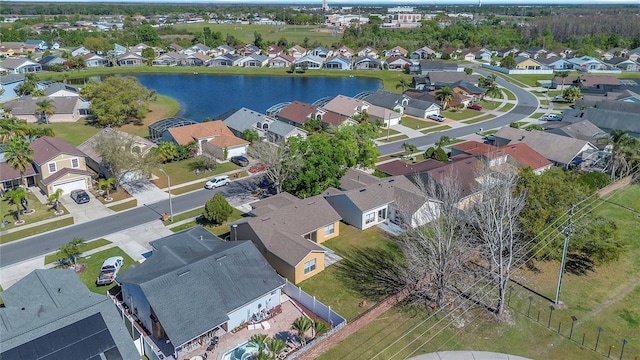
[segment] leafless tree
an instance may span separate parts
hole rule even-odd
[[[403,281],[407,287],[410,302],[420,306],[431,305],[438,307],[448,304],[457,296],[456,284],[463,279],[463,266],[469,254],[468,235],[460,207],[461,189],[454,173],[437,180],[429,179],[421,186],[425,195],[440,202],[438,209],[439,215],[429,222],[414,229],[409,230],[399,238],[399,244],[405,258],[406,266]]]
[[[518,178],[518,171],[516,167],[509,164],[504,164],[497,167],[490,167],[486,164],[478,169],[476,175],[478,182],[477,193],[481,193],[481,198],[474,202],[468,212],[470,216],[470,222],[475,228],[475,237],[479,249],[479,253],[484,259],[484,267],[488,272],[489,281],[493,284],[492,290],[497,292],[497,303],[494,309],[496,315],[499,319],[503,318],[503,313],[505,302],[505,295],[513,267],[517,266],[516,262],[522,249],[522,243],[518,217],[525,204],[525,193],[515,194],[515,189]]]
[[[266,165],[265,175],[268,181],[272,184],[277,194],[283,191],[283,185],[286,180],[294,171],[298,163],[297,159],[290,153],[289,148],[285,142],[274,144],[266,142],[258,142],[253,144],[249,147],[248,154],[257,159]]]

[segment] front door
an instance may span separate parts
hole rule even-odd
[[[383,222],[387,217],[387,210],[385,207],[384,209],[380,209],[378,212],[378,220],[379,222]]]

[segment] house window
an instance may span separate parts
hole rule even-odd
[[[371,212],[371,213],[365,215],[365,224],[369,224],[375,221],[376,216],[375,212]]]
[[[387,215],[386,217],[387,209],[385,208],[378,210],[378,218],[380,218],[382,220],[386,219]]]
[[[305,275],[315,271],[316,267],[316,259],[312,259],[304,264],[304,273]]]
[[[78,158],[74,158],[71,160],[72,168],[78,168],[79,166],[79,162]]]
[[[52,173],[56,171],[56,164],[54,163],[49,163],[48,165],[49,169],[49,173],[50,172]]]
[[[327,236],[335,233],[335,224],[331,224],[326,226],[325,225],[324,231],[324,235]]]

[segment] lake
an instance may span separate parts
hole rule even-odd
[[[141,84],[150,89],[154,90],[159,94],[171,97],[180,104],[180,111],[177,116],[197,121],[201,121],[207,117],[213,119],[218,115],[232,109],[244,107],[264,113],[269,107],[278,103],[297,100],[308,103],[312,103],[323,97],[340,95],[353,96],[364,91],[374,91],[382,89],[382,83],[379,79],[351,77],[306,77],[297,75],[293,76],[276,76],[181,74],[134,74]]]

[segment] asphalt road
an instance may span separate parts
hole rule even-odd
[[[519,121],[527,117],[536,111],[539,104],[537,99],[534,95],[507,81],[498,76],[497,83],[514,93],[517,98],[518,103],[511,111],[505,114],[483,122],[476,125],[470,125],[465,127],[452,129],[428,134],[419,137],[401,140],[393,143],[385,144],[378,146],[378,151],[384,156],[404,151],[401,145],[406,142],[410,143],[420,148],[430,146],[439,140],[442,136],[446,136],[452,139],[458,138],[476,133],[481,126],[484,130],[489,129],[502,127],[514,122]],[[481,70],[474,70],[484,76],[490,75],[489,73]]]
[[[106,217],[70,226],[23,240],[8,243],[0,246],[0,267],[7,266],[55,251],[75,237],[82,238],[87,240],[95,239],[152,221],[160,218],[162,213],[169,213],[169,200],[164,200],[155,203],[120,212]],[[257,186],[255,176],[234,181],[230,185],[213,190],[201,190],[173,197],[172,202],[174,213],[179,213],[203,206],[207,200],[211,198],[215,192],[221,192],[228,198],[235,196],[250,196],[251,191],[255,190]]]

